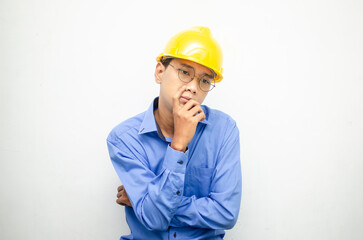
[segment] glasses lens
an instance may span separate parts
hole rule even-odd
[[[214,86],[213,82],[213,78],[210,77],[206,75],[202,77],[201,77],[199,81],[200,86],[201,90],[206,91],[206,92],[211,90]]]
[[[194,77],[194,69],[185,67],[184,66],[179,69],[179,77],[181,81],[186,82],[190,82]]]

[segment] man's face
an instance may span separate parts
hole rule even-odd
[[[175,58],[171,60],[170,65],[166,68],[160,63],[157,64],[155,72],[155,78],[157,83],[161,85],[160,90],[159,98],[165,105],[168,109],[172,111],[173,103],[173,98],[179,89],[184,85],[186,86],[179,100],[179,104],[185,104],[188,100],[193,99],[201,104],[204,100],[208,93],[200,89],[199,82],[200,77],[207,75],[209,76],[213,76],[213,73],[206,67],[194,62],[187,60]],[[194,79],[188,83],[181,81],[179,77],[179,69],[184,69],[194,71],[195,75]]]

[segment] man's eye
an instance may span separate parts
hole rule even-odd
[[[177,69],[179,70],[179,72],[185,76],[189,76],[190,75],[189,72],[183,69],[179,69],[181,68]]]
[[[204,84],[210,85],[211,83],[211,81],[207,79],[203,78],[202,77],[201,82]]]
[[[180,69],[180,72],[184,75],[188,76],[191,74],[187,71],[182,69]]]

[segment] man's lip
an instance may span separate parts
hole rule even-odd
[[[181,102],[186,103],[191,99],[191,98],[183,96],[181,96],[180,99]]]
[[[181,96],[181,98],[183,98],[187,100],[193,99],[192,98],[184,96]]]

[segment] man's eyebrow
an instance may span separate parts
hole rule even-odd
[[[183,63],[180,64],[183,66],[194,70],[194,73],[195,71],[194,67],[191,66],[187,64]],[[202,75],[205,75],[211,78],[213,78],[215,77],[209,74],[205,73]]]
[[[183,66],[188,68],[195,69],[193,67],[187,64],[183,63],[180,64]]]

